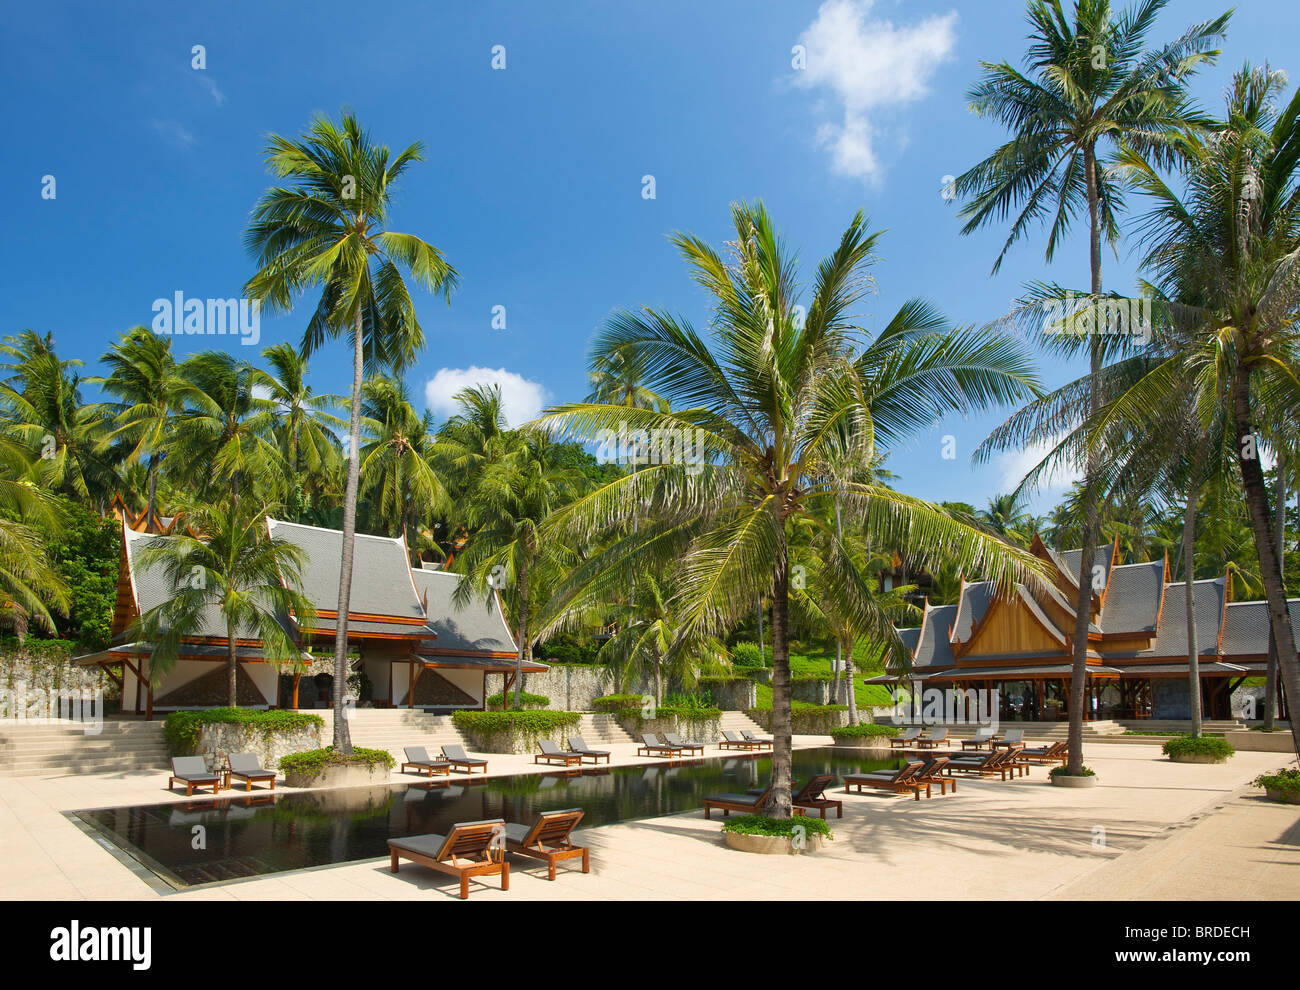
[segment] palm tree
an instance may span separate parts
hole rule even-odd
[[[106,412],[113,417],[105,441],[124,440],[132,446],[124,461],[124,469],[143,461],[146,465],[147,500],[145,519],[151,528],[156,517],[157,490],[161,461],[165,457],[175,416],[184,398],[185,386],[177,374],[170,338],[156,334],[146,327],[138,326],[128,331],[99,359],[109,370],[108,376],[88,378],[115,401],[106,404]]]
[[[361,449],[360,489],[376,522],[387,521],[388,526],[399,529],[411,552],[415,552],[408,538],[408,524],[421,524],[433,513],[450,509],[451,498],[430,460],[433,454],[432,421],[429,413],[416,414],[403,382],[381,377],[367,381],[363,387],[363,445]]]
[[[970,198],[961,211],[967,235],[991,223],[1001,223],[1018,210],[1007,238],[992,268],[995,273],[1012,245],[1040,223],[1050,227],[1044,255],[1049,262],[1074,219],[1087,211],[1092,301],[1102,296],[1102,239],[1115,243],[1123,190],[1100,157],[1123,142],[1147,154],[1166,158],[1180,133],[1200,119],[1187,102],[1185,82],[1203,64],[1215,61],[1231,12],[1192,27],[1168,44],[1148,50],[1145,38],[1168,0],[1144,0],[1115,17],[1109,0],[1076,0],[1071,21],[1058,0],[1027,0],[1026,17],[1031,27],[1024,73],[1007,63],[982,63],[984,77],[969,93],[973,111],[996,120],[1012,132],[1010,140],[955,181],[956,194]],[[1096,537],[1097,462],[1090,458],[1084,466],[1085,504],[1070,709],[1070,773],[1081,771],[1083,699],[1086,673],[1088,624],[1091,612],[1093,554]],[[1088,414],[1096,412],[1103,353],[1101,339],[1094,334],[1090,342],[1090,383],[1083,393]]]
[[[1212,412],[1225,418],[1242,484],[1287,698],[1300,698],[1300,671],[1281,567],[1281,553],[1260,456],[1262,425],[1294,422],[1300,415],[1300,166],[1300,93],[1280,112],[1275,102],[1285,83],[1278,73],[1246,66],[1233,77],[1224,117],[1208,141],[1187,137],[1178,160],[1178,175],[1187,189],[1173,189],[1150,163],[1134,152],[1121,161],[1132,181],[1154,204],[1144,219],[1145,267],[1152,272],[1170,315],[1170,356],[1132,388],[1130,409],[1161,409],[1190,392],[1207,421]]]
[[[302,550],[294,544],[271,537],[267,523],[268,508],[247,498],[233,499],[218,507],[192,506],[185,511],[192,530],[204,534],[200,538],[189,533],[155,538],[144,546],[139,563],[143,572],[156,568],[177,592],[165,602],[142,614],[131,631],[152,644],[151,677],[155,682],[172,667],[186,638],[213,634],[215,626],[224,631],[227,649],[229,707],[237,707],[237,644],[240,639],[259,640],[263,656],[272,663],[297,665],[302,661],[296,634],[284,617],[291,615],[298,625],[309,625],[315,614],[312,602],[301,593]]]
[[[68,586],[48,558],[38,525],[56,526],[62,517],[56,500],[33,480],[37,473],[22,445],[7,437],[0,436],[0,616],[15,628],[20,640],[33,622],[51,633],[56,629],[49,610],[51,606],[66,613],[70,600]]]
[[[186,359],[177,373],[186,380],[184,407],[175,418],[167,469],[195,493],[216,500],[227,497],[233,502],[260,486],[271,493],[280,491],[288,473],[272,434],[275,414],[274,403],[258,394],[261,382],[256,367],[224,351],[205,351]],[[226,485],[229,492],[217,492]]]
[[[277,439],[291,481],[287,499],[301,508],[307,503],[314,504],[319,501],[323,479],[330,478],[341,461],[341,446],[335,432],[344,426],[344,421],[328,411],[345,405],[344,397],[333,394],[317,394],[307,382],[308,362],[288,343],[279,343],[262,350],[263,357],[269,362],[270,370],[256,369],[254,375],[257,384],[263,388],[272,404],[272,430]]]
[[[811,516],[824,533],[829,592],[855,624],[893,646],[892,657],[904,666],[908,660],[886,614],[874,605],[867,582],[822,515],[839,499],[850,518],[861,519],[873,545],[914,548],[919,560],[954,557],[1004,583],[1034,567],[1031,557],[956,521],[931,505],[854,477],[870,468],[881,445],[933,424],[946,410],[968,410],[1033,394],[1037,384],[1015,343],[992,332],[955,330],[922,301],[910,301],[866,347],[854,310],[870,287],[868,272],[877,238],[858,214],[833,253],[818,266],[806,319],[798,320],[795,264],[762,205],[735,205],[731,209],[736,235],[729,262],[698,237],[680,233],[671,238],[715,303],[708,342],[686,321],[660,311],[618,312],[594,340],[595,353],[632,352],[643,364],[655,391],[671,402],[673,413],[583,402],[554,408],[540,422],[592,440],[627,424],[661,438],[689,439],[699,458],[664,457],[639,472],[608,483],[556,512],[548,529],[580,545],[643,512],[650,522],[575,569],[562,595],[577,597],[587,585],[682,560],[676,607],[689,628],[720,636],[766,595],[772,597],[774,757],[772,814],[790,816],[789,526],[796,517]]]
[[[244,289],[271,311],[289,311],[296,295],[316,287],[323,289],[302,341],[301,353],[307,358],[331,339],[349,335],[354,353],[347,477],[343,511],[343,540],[335,647],[335,683],[347,682],[347,628],[353,567],[361,437],[362,385],[366,367],[403,369],[423,348],[424,336],[402,270],[419,284],[448,298],[459,277],[438,249],[414,235],[386,230],[394,187],[410,165],[423,159],[423,145],[416,142],[394,157],[386,146],[374,144],[353,114],[345,111],[339,124],[319,115],[298,141],[272,134],[266,153],[268,169],[293,186],[271,188],[257,204],[245,239],[260,268]],[[350,754],[351,742],[343,712],[343,691],[335,692],[334,746]]]
[[[976,517],[992,531],[1011,542],[1026,546],[1030,542],[1025,533],[1026,525],[1032,521],[1025,509],[1024,495],[1021,491],[996,495],[989,499],[987,508],[976,513]]]
[[[43,485],[103,509],[114,486],[115,478],[111,453],[106,450],[106,420],[101,405],[84,403],[80,390],[81,379],[74,370],[83,362],[58,358],[52,335],[40,336],[29,330],[20,334],[4,338],[0,353],[8,359],[0,363],[7,374],[0,382],[0,421],[6,434],[24,448],[27,457],[38,462]]]

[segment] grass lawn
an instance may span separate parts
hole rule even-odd
[[[881,685],[866,685],[864,679],[874,676],[879,672],[864,673],[858,670],[855,663],[854,684],[856,703],[859,710],[871,707],[892,706],[893,701],[888,687]],[[797,654],[792,653],[790,659],[792,677],[817,676],[832,679],[834,656]],[[772,690],[770,684],[757,683],[757,708],[770,710],[772,703]]]

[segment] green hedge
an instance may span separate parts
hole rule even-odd
[[[1260,775],[1252,781],[1253,786],[1292,794],[1300,793],[1300,769],[1292,769],[1284,768],[1274,773]]]
[[[496,712],[462,710],[453,713],[453,722],[458,728],[478,733],[496,733],[516,731],[531,734],[551,733],[555,730],[571,728],[581,723],[581,713],[544,710],[515,710]]]
[[[795,837],[797,827],[803,827],[805,836],[820,835],[832,841],[834,839],[829,824],[824,820],[814,817],[794,817],[787,819],[779,819],[760,814],[750,814],[728,819],[722,826],[723,831],[749,835]]]
[[[595,698],[592,703],[594,711],[599,712],[618,713],[628,709],[635,709],[639,712],[643,703],[643,696],[636,694],[618,694]]]
[[[745,668],[760,668],[764,666],[764,658],[757,643],[742,641],[737,643],[731,648],[732,661],[735,666]]]
[[[897,737],[898,729],[894,727],[877,723],[864,722],[856,725],[844,726],[832,730],[830,734],[837,739],[881,737]]]
[[[522,708],[545,708],[549,706],[551,701],[549,697],[521,691],[518,704]],[[499,708],[504,706],[503,694],[499,692],[486,698],[486,705],[490,708],[495,707]],[[509,696],[511,707],[516,704],[513,690]]]
[[[1200,737],[1182,736],[1165,741],[1162,748],[1166,756],[1202,755],[1225,758],[1232,756],[1235,752],[1235,748],[1224,739],[1215,737]]]
[[[397,764],[394,758],[388,751],[355,747],[350,755],[345,755],[334,750],[333,746],[328,746],[321,749],[311,750],[289,754],[281,757],[278,763],[279,768],[286,773],[316,773],[328,766],[352,766],[361,765],[373,767],[382,764],[390,770]]]
[[[1067,766],[1062,765],[1055,767],[1049,771],[1049,777],[1070,775],[1069,770]],[[1096,776],[1095,771],[1085,766],[1083,766],[1077,776],[1086,777]]]
[[[321,716],[304,712],[276,710],[269,711],[228,707],[193,711],[177,711],[167,715],[164,724],[164,733],[172,754],[191,752],[197,744],[201,727],[207,724],[242,724],[266,736],[324,726]]]

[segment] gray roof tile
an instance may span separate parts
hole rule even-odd
[[[1100,618],[1101,629],[1107,634],[1156,632],[1164,588],[1164,564],[1163,560],[1115,567],[1111,576],[1109,590]]]
[[[440,651],[448,649],[469,652],[517,652],[517,647],[497,600],[487,603],[480,598],[472,598],[464,607],[458,607],[453,600],[453,595],[461,579],[459,575],[433,570],[413,570],[411,574],[421,596],[427,595],[429,624],[439,637],[431,645]]]

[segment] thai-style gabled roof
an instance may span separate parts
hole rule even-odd
[[[1107,651],[1107,657],[1140,659],[1148,657],[1186,657],[1188,653],[1186,610],[1186,586],[1182,581],[1165,585],[1162,619],[1158,633],[1147,650],[1132,652]],[[1217,578],[1194,582],[1198,656],[1217,656],[1220,648],[1220,634],[1226,601],[1226,578]]]
[[[1058,552],[1049,550],[1058,566],[1070,582],[1077,588],[1082,557],[1082,549],[1076,549]],[[1102,580],[1093,584],[1100,584],[1103,589],[1107,586],[1115,556],[1115,544],[1097,546],[1094,551],[1093,567],[1103,567]]]
[[[956,617],[958,605],[931,606],[927,601],[913,661],[913,667],[952,666],[955,662],[949,631]]]
[[[1267,601],[1229,602],[1225,610],[1222,644],[1223,656],[1265,658],[1269,651],[1269,626]],[[1300,599],[1288,599],[1289,612],[1296,641],[1300,643]]]
[[[427,603],[429,622],[438,639],[430,645],[439,657],[456,655],[475,656],[486,654],[516,655],[517,647],[496,595],[489,603],[474,595],[464,606],[457,606],[453,596],[461,580],[461,576],[437,570],[421,569],[410,572],[419,594]]]
[[[1100,626],[1106,635],[1153,633],[1157,630],[1165,589],[1165,559],[1137,564],[1119,565],[1114,568],[1110,578],[1110,590],[1100,616]]]
[[[955,644],[967,642],[978,625],[984,618],[995,597],[996,587],[994,582],[963,583],[950,640]]]

